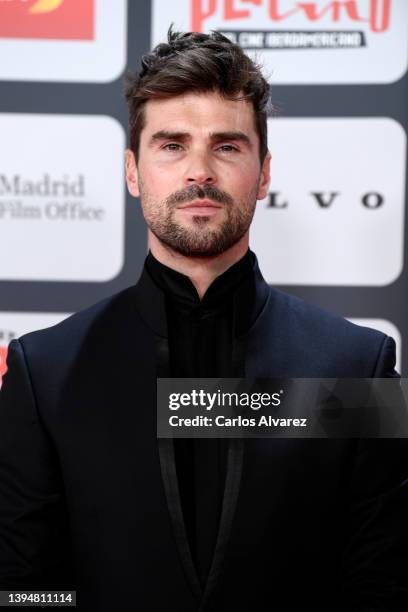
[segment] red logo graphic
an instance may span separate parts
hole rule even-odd
[[[94,40],[94,21],[95,17],[94,0],[83,0],[79,1],[67,0],[0,0],[0,38],[51,39],[82,40]]]
[[[0,388],[2,383],[2,378],[6,372],[7,369],[6,364],[7,351],[7,347],[1,346],[0,347]]]
[[[223,20],[228,21],[251,18],[251,9],[247,5],[260,6],[267,6],[269,19],[273,22],[281,22],[295,15],[302,14],[307,21],[316,22],[326,17],[330,18],[333,23],[342,23],[343,25],[347,22],[362,23],[368,23],[371,32],[380,33],[384,32],[390,27],[391,7],[392,0],[369,0],[365,2],[361,0],[336,0],[324,3],[318,2],[304,2],[283,0],[191,0],[191,29],[202,33],[205,21],[216,13],[219,8],[223,8]],[[293,5],[288,10],[289,4]]]

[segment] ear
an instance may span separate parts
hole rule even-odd
[[[130,149],[126,149],[125,154],[125,158],[126,180],[128,189],[131,195],[138,198],[140,194],[139,190],[138,179],[138,173],[137,166],[134,154]]]
[[[257,200],[262,200],[267,197],[270,181],[270,165],[272,157],[269,150],[264,159],[262,166],[259,184],[257,196]]]

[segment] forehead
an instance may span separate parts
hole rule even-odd
[[[220,94],[211,92],[209,93],[189,93],[162,100],[150,100],[146,103],[144,111],[145,115],[144,130],[147,135],[163,129],[168,130],[176,129],[192,133],[199,132],[244,131],[251,139],[257,139],[254,110],[251,102],[244,100],[232,100],[223,98]]]

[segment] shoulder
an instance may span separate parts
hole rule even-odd
[[[107,338],[110,331],[121,321],[125,324],[129,312],[135,312],[134,303],[134,285],[102,300],[68,317],[61,322],[53,326],[26,334],[20,337],[19,341],[23,351],[29,361],[31,357],[51,365],[59,360],[68,361],[75,356],[76,352],[86,344],[89,338],[98,338],[102,344],[105,333]]]
[[[340,316],[313,304],[309,303],[298,297],[270,287],[270,294],[269,307],[274,312],[274,316],[286,321],[288,325],[293,325],[298,333],[333,334],[337,337],[356,339],[368,338],[373,341],[381,342],[384,338],[384,334],[377,330],[370,328],[357,325]]]
[[[138,313],[134,285],[91,306],[69,317],[55,326],[26,334],[10,344],[7,360],[7,370],[4,380],[4,388],[13,386],[11,382],[25,380],[44,418],[48,409],[53,410],[63,401],[94,393],[96,389],[119,388],[118,384],[114,385],[113,380],[122,380],[126,375],[132,377],[137,366],[143,360],[149,363],[148,354],[150,337]]]
[[[338,375],[350,376],[349,372],[356,376],[372,376],[381,373],[383,359],[387,358],[387,368],[393,370],[395,362],[395,344],[394,340],[377,330],[355,324],[344,318],[294,296],[271,287],[267,310],[268,329],[283,351],[285,346],[290,351],[305,355],[305,360],[321,364],[322,371],[327,366],[326,371],[342,372]]]

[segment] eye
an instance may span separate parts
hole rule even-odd
[[[238,148],[232,145],[226,144],[227,145],[222,145],[218,147],[218,151],[219,150],[222,152],[227,152],[225,153],[234,152],[238,152]]]
[[[181,150],[181,145],[177,143],[169,143],[163,146],[164,151],[165,150],[167,150],[173,152],[177,152]]]

